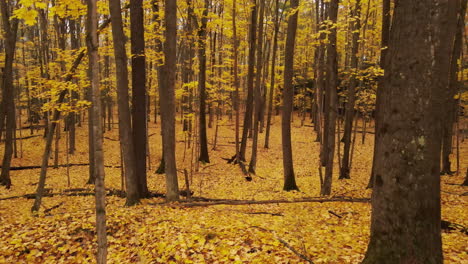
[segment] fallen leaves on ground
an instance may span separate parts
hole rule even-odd
[[[165,204],[163,198],[144,199],[140,205],[133,207],[124,207],[124,199],[111,194],[107,199],[108,263],[308,263],[309,259],[316,263],[359,263],[363,258],[369,238],[370,203],[331,202],[283,203],[244,205],[220,205],[193,207],[184,206],[184,199],[179,203]],[[211,164],[200,164],[197,172],[193,148],[186,148],[183,134],[178,134],[177,153],[179,169],[188,171],[194,196],[218,199],[255,200],[292,200],[319,196],[318,155],[319,147],[311,127],[300,127],[298,122],[293,125],[293,138],[295,169],[299,192],[282,192],[282,162],[280,120],[276,116],[272,130],[270,149],[263,149],[264,134],[260,134],[257,174],[251,182],[245,181],[239,166],[227,164],[222,158],[230,158],[234,153],[234,128],[230,122],[223,123],[220,129],[217,148],[210,151]],[[94,196],[77,196],[55,195],[43,198],[43,207],[38,215],[31,215],[30,210],[33,200],[24,198],[0,200],[0,263],[94,263],[96,250]],[[368,134],[364,145],[358,135],[350,180],[338,180],[334,176],[333,197],[370,198],[371,191],[365,189],[370,172],[373,138]],[[463,176],[442,176],[442,219],[467,227],[468,223],[466,208],[467,203],[466,188],[457,185],[463,181]],[[70,167],[68,177],[66,168],[48,169],[47,187],[54,193],[63,193],[66,189],[83,188],[92,192],[93,187],[87,184],[88,167]],[[150,139],[151,169],[147,172],[150,191],[161,193],[165,192],[164,175],[154,174],[162,152],[158,125],[150,124]],[[461,263],[467,259],[468,236],[456,231],[442,233],[445,263]],[[0,198],[34,193],[38,181],[39,169],[12,172],[12,190],[1,188]],[[121,189],[119,146],[117,141],[105,140],[105,164],[113,167],[106,167],[106,187],[110,189]],[[42,136],[20,141],[24,157],[13,160],[13,166],[39,165],[44,143]],[[78,131],[77,153],[69,156],[70,163],[88,163],[86,130],[85,126]],[[468,145],[466,140],[461,146],[461,171],[466,170]],[[60,164],[66,163],[66,152],[63,137],[60,152]],[[106,138],[118,139],[117,127],[105,133]],[[179,172],[179,187],[184,190],[184,174]],[[209,130],[210,143],[214,135],[214,128]],[[71,185],[67,184],[69,177]]]

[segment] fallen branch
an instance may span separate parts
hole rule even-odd
[[[309,263],[313,264],[314,262],[306,256],[302,254],[296,250],[285,241],[283,239],[279,238],[277,238],[282,244],[294,253],[299,257],[304,260],[308,262]]]
[[[40,135],[30,135],[32,136],[27,136],[19,138],[14,139],[16,140],[23,140],[32,138],[42,136]],[[5,142],[5,139],[2,139],[1,142]]]
[[[342,216],[330,210],[328,210],[329,213],[339,218],[342,218]]]
[[[50,208],[44,210],[45,215],[46,214],[55,209],[59,207],[65,203],[63,202],[62,202],[58,204],[54,206],[53,206]]]
[[[51,165],[47,167],[49,168],[65,167],[80,166],[89,166],[89,163],[72,163],[68,164],[62,164],[57,166]],[[21,166],[11,167],[10,170],[24,170],[39,169],[42,167],[39,165],[33,165],[29,166]],[[118,165],[105,165],[105,167],[110,168],[119,168],[122,166]],[[1,169],[1,165],[0,167]]]
[[[292,203],[298,203],[317,202],[321,203],[326,202],[346,202],[367,203],[371,202],[369,198],[363,198],[341,197],[335,197],[326,199],[322,198],[310,198],[290,200],[230,200],[211,200],[203,202],[184,203],[180,203],[180,206],[186,207],[210,206],[215,205],[246,205],[265,204],[269,204]]]
[[[211,165],[201,167],[200,171],[201,170],[203,170],[210,167],[217,165],[218,164],[209,164]]]
[[[274,231],[270,230],[257,226],[253,226],[251,227],[257,228],[263,231],[271,233],[276,239],[292,252],[302,259],[308,262],[309,263],[313,264],[314,262],[309,258],[303,254],[299,252],[295,249],[288,243],[284,240],[276,235]]]
[[[58,193],[53,193],[51,188],[45,188],[43,197],[64,196],[94,196],[95,194],[94,190],[90,189],[81,188],[67,189],[62,192]],[[106,196],[116,196],[122,198],[126,198],[126,192],[122,190],[116,189],[106,189]],[[0,201],[5,200],[9,200],[21,198],[31,199],[35,199],[37,193],[31,193],[27,194],[0,198]],[[154,192],[150,192],[149,198],[165,198],[165,194]],[[188,194],[186,190],[182,190],[178,193],[182,196],[186,197]],[[200,197],[194,200],[200,201],[204,201],[209,200],[208,198]],[[190,194],[191,195],[193,194],[193,190]]]
[[[265,215],[278,216],[284,216],[284,215],[280,213],[276,213],[262,212],[247,212],[246,214],[258,215],[267,214]]]

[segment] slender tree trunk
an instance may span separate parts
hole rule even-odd
[[[251,155],[251,159],[249,165],[249,172],[255,174],[256,165],[257,159],[257,148],[259,129],[260,122],[261,118],[262,108],[262,78],[263,54],[263,30],[265,7],[265,0],[259,0],[260,8],[259,13],[257,45],[257,55],[255,82],[255,88],[254,95],[255,99],[253,131],[252,150]]]
[[[156,28],[155,29],[159,31],[161,27],[161,19],[159,15],[159,1],[155,0],[152,0],[153,20],[156,24]],[[163,85],[162,74],[162,66],[159,66],[163,63],[161,59],[156,60],[157,74],[158,85],[159,91]],[[162,150],[160,163],[156,172],[157,174],[161,174],[165,173],[164,149],[164,143],[162,146]],[[159,96],[155,96],[155,103],[154,118],[155,122],[157,121],[158,109],[158,105],[161,110],[161,100],[156,100],[161,94],[159,93]],[[163,52],[163,45],[161,40],[158,37],[155,41],[156,50],[159,52]],[[161,120],[164,118],[161,114]],[[162,132],[161,135],[162,138]],[[163,137],[162,140],[163,143]]]
[[[382,20],[381,43],[381,47],[380,66],[384,71],[385,62],[388,51],[388,47],[390,34],[391,18],[391,0],[383,0]],[[367,187],[372,189],[373,185],[374,177],[375,158],[378,152],[379,141],[380,133],[380,106],[382,103],[382,97],[383,89],[382,78],[379,79],[376,95],[375,118],[375,125],[374,144],[372,168],[371,172],[371,176]]]
[[[330,195],[331,193],[333,171],[335,147],[335,137],[337,109],[337,89],[338,83],[337,76],[338,72],[337,67],[337,38],[336,27],[333,27],[328,37],[329,41],[327,48],[327,79],[326,102],[327,108],[325,121],[326,125],[325,136],[326,141],[324,145],[326,148],[324,155],[326,163],[324,182],[321,189],[321,195]],[[328,11],[329,11],[329,18],[333,24],[337,23],[338,7],[338,0],[331,0]]]
[[[285,49],[284,76],[283,106],[282,117],[282,134],[283,156],[284,180],[284,184],[283,189],[287,191],[298,190],[295,179],[293,164],[291,136],[291,117],[293,109],[293,105],[294,89],[293,85],[294,65],[294,55],[295,41],[297,28],[299,0],[291,0],[291,4],[290,8],[295,11],[289,16],[288,23],[286,41]]]
[[[238,68],[238,44],[237,29],[236,18],[237,12],[236,1],[232,1],[233,3],[232,25],[233,29],[233,51],[234,49],[233,56],[234,56],[233,63],[233,67],[234,83],[235,91],[234,108],[236,112],[235,123],[235,158],[238,162],[240,158],[239,145],[239,137],[240,115],[240,104],[239,91]]]
[[[209,4],[209,0],[204,0],[204,9],[202,15],[200,28],[198,30],[198,41],[199,73],[199,77],[198,84],[200,101],[199,102],[199,130],[200,152],[199,161],[206,163],[209,163],[208,145],[206,127],[206,102],[207,98],[206,93],[206,38],[207,34],[206,31],[207,23],[208,17],[207,19]]]
[[[352,32],[352,45],[350,57],[351,57],[351,64],[352,74],[350,82],[348,89],[348,100],[346,106],[346,108],[343,141],[344,141],[344,146],[342,164],[339,179],[350,179],[350,168],[349,163],[350,157],[351,141],[352,127],[354,115],[354,108],[356,96],[355,95],[355,91],[357,84],[358,59],[359,43],[360,21],[360,17],[361,5],[360,0],[357,0],[353,11],[352,15],[355,19],[353,23],[351,28]]]
[[[464,23],[464,16],[466,8],[466,0],[461,0],[462,3],[458,18],[458,23],[456,31],[456,37],[452,51],[450,66],[450,77],[448,89],[446,89],[445,96],[445,101],[446,109],[444,112],[444,117],[442,145],[442,155],[441,159],[442,163],[442,167],[441,174],[453,174],[451,169],[450,154],[452,154],[453,143],[452,145],[453,137],[453,130],[455,121],[457,114],[457,105],[454,101],[454,98],[458,91],[458,87],[459,83],[457,79],[458,67],[458,60],[460,57],[462,45],[463,32],[462,30]]]
[[[125,37],[123,29],[122,16],[122,11],[120,5],[120,0],[109,0],[109,6],[112,22],[112,31],[114,46],[114,53],[116,68],[117,101],[118,107],[119,132],[120,146],[122,150],[125,174],[127,199],[126,200],[126,205],[131,206],[139,203],[139,198],[138,181],[135,169],[135,152],[132,140],[131,116],[129,104],[127,57],[125,47]]]
[[[132,138],[134,147],[135,165],[135,171],[138,184],[137,183],[140,198],[148,197],[149,193],[147,184],[146,165],[146,160],[147,152],[146,150],[148,137],[147,136],[147,112],[146,108],[147,104],[146,79],[146,65],[145,52],[143,4],[142,0],[130,0],[131,43],[132,81]]]
[[[94,142],[95,173],[96,179],[95,183],[96,187],[96,193],[95,197],[96,207],[96,217],[97,249],[97,264],[105,264],[107,257],[107,246],[105,198],[104,169],[103,140],[102,135],[103,131],[103,127],[100,121],[101,115],[101,103],[99,85],[98,37],[97,32],[98,19],[97,16],[97,0],[88,0],[88,16],[87,39],[87,43],[89,59],[90,76],[92,95],[92,114],[89,118],[94,120],[93,124]]]
[[[254,0],[251,7],[251,21],[249,31],[249,46],[248,63],[247,86],[247,94],[246,109],[244,117],[242,135],[240,150],[240,159],[245,161],[245,156],[247,145],[248,132],[251,127],[252,119],[254,96],[253,98],[255,61],[256,47],[257,15],[257,6]]]
[[[267,120],[265,136],[265,141],[264,148],[269,148],[269,142],[271,127],[271,122],[273,107],[273,100],[275,88],[276,66],[276,55],[278,47],[278,43],[279,21],[279,0],[275,0],[275,9],[274,32],[273,37],[272,60],[271,65],[270,82],[269,101],[268,105]]]
[[[451,20],[456,19],[455,1],[442,1],[423,0],[421,1],[400,1],[395,7],[393,23],[391,29],[388,54],[385,60],[385,73],[382,84],[382,104],[380,110],[379,146],[375,158],[375,175],[372,198],[371,236],[365,258],[362,263],[377,263],[381,264],[392,263],[443,263],[441,239],[440,176],[440,154],[443,110],[445,105],[443,97],[449,74],[447,67],[451,52],[446,47],[453,43]]]
[[[176,0],[165,0],[165,18],[164,18],[166,27],[164,35],[166,41],[164,47],[164,57],[165,57],[162,74],[163,85],[160,88],[160,96],[165,100],[160,100],[161,108],[161,115],[165,117],[162,120],[162,125],[163,143],[166,177],[166,201],[175,201],[179,199],[179,192],[177,174],[175,153],[176,149],[175,126],[175,79],[176,57],[177,23],[177,7]]]

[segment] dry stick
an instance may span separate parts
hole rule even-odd
[[[269,232],[274,235],[275,238],[287,248],[299,257],[304,260],[311,264],[315,263],[309,258],[303,254],[299,252],[290,245],[284,240],[276,235],[274,231],[270,230],[257,226],[251,226],[257,228],[263,231]]]
[[[342,216],[330,210],[328,210],[328,214],[329,213],[339,218],[342,218]]]

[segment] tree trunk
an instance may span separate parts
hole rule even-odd
[[[259,129],[260,122],[261,118],[262,108],[262,78],[263,54],[263,30],[265,7],[265,0],[259,0],[260,8],[259,13],[257,45],[257,55],[255,82],[255,89],[254,93],[255,101],[254,110],[253,137],[252,144],[251,159],[249,165],[249,172],[255,174],[256,165],[257,159],[257,148]]]
[[[135,170],[135,165],[134,146],[132,140],[131,116],[129,104],[127,57],[125,47],[125,36],[123,31],[122,12],[120,5],[120,0],[109,0],[109,6],[112,22],[112,31],[114,46],[114,53],[116,69],[117,102],[118,106],[119,136],[120,146],[122,150],[124,165],[127,198],[126,199],[126,205],[129,206],[139,203],[138,179]]]
[[[146,151],[148,137],[147,136],[147,115],[146,71],[145,47],[144,32],[144,18],[143,13],[142,0],[130,0],[131,47],[132,79],[132,138],[134,147],[135,165],[135,172],[138,184],[139,198],[148,197],[149,193],[147,183],[146,166],[147,149]]]
[[[161,26],[161,19],[159,15],[159,2],[156,0],[152,0],[153,20],[156,24],[155,30],[159,30]],[[158,86],[159,90],[163,86],[162,73],[162,66],[159,66],[163,63],[161,59],[156,61]],[[164,147],[164,143],[162,146],[162,150],[160,164],[155,172],[158,174],[165,174]],[[155,104],[154,117],[155,123],[157,122],[158,108],[161,109],[161,100],[155,100]],[[163,52],[163,45],[161,40],[158,37],[155,41],[156,51]],[[161,115],[161,120],[163,117]],[[160,99],[160,93],[159,96]],[[154,97],[157,98],[157,96]],[[162,137],[162,132],[161,135]]]
[[[257,6],[254,0],[251,7],[251,21],[249,29],[249,47],[248,62],[247,85],[247,92],[246,109],[244,117],[242,135],[240,150],[240,159],[245,161],[245,156],[247,145],[248,132],[251,127],[252,119],[254,96],[253,98],[255,61],[256,45],[257,17]]]
[[[299,0],[291,0],[291,4],[290,8],[294,11],[288,18],[288,23],[285,50],[284,75],[283,107],[282,116],[282,141],[284,177],[284,184],[283,189],[287,191],[298,190],[295,179],[293,164],[291,136],[291,117],[293,109],[293,105],[294,89],[293,85],[294,65],[294,53],[298,16],[298,10],[293,9],[297,9],[299,5]]]
[[[166,176],[166,201],[175,201],[179,199],[179,192],[177,175],[175,151],[176,151],[175,124],[175,75],[176,63],[177,17],[177,7],[176,0],[165,0],[165,18],[164,18],[166,27],[164,35],[166,41],[164,47],[164,55],[165,59],[162,68],[162,76],[163,84],[160,88],[160,98],[164,98],[164,100],[160,100],[161,108],[161,115],[165,117],[162,120],[162,127],[164,156]]]
[[[240,158],[239,154],[239,137],[240,115],[240,104],[239,91],[238,68],[238,46],[237,29],[236,18],[237,12],[236,1],[233,1],[232,28],[233,26],[233,57],[234,55],[233,64],[234,86],[235,90],[234,109],[236,111],[235,124],[235,158],[238,162]]]
[[[324,145],[325,149],[324,153],[325,163],[325,173],[324,182],[321,189],[321,195],[330,195],[331,191],[333,171],[335,146],[335,137],[337,109],[337,87],[338,83],[337,76],[338,72],[337,67],[337,38],[336,27],[333,27],[328,37],[329,41],[327,48],[327,77],[326,102],[327,109],[325,115],[325,141]],[[337,23],[338,7],[338,0],[331,0],[328,10],[329,12],[329,18],[333,24]]]
[[[208,17],[209,0],[204,0],[204,7],[201,20],[201,25],[198,31],[198,41],[199,73],[199,77],[198,84],[200,101],[199,104],[199,132],[200,152],[199,161],[206,163],[210,162],[209,158],[208,149],[207,135],[206,128],[206,102],[207,98],[206,93],[206,37],[207,35],[206,30]]]
[[[355,95],[355,89],[357,85],[358,58],[359,44],[360,21],[360,17],[361,5],[360,0],[357,0],[353,11],[352,15],[355,19],[351,28],[352,34],[352,45],[350,57],[351,57],[351,62],[352,74],[350,82],[348,89],[348,100],[346,106],[346,108],[343,141],[344,141],[344,146],[342,164],[339,179],[350,179],[350,157],[351,141],[352,127],[354,115],[354,108],[356,96]]]
[[[391,18],[391,0],[383,0],[383,8],[381,40],[381,45],[380,68],[385,70],[385,61],[388,51],[388,47],[390,34]],[[377,154],[378,150],[380,133],[379,135],[380,127],[380,110],[382,102],[383,85],[382,80],[383,78],[381,77],[378,84],[376,95],[375,118],[375,124],[374,145],[372,167],[371,172],[371,176],[367,188],[372,188],[374,179],[375,158]]]
[[[105,196],[106,196],[104,181],[104,166],[103,143],[102,133],[103,133],[102,123],[100,122],[101,114],[101,103],[99,85],[98,37],[97,32],[98,19],[97,16],[97,0],[88,0],[88,16],[87,39],[87,43],[89,59],[90,76],[92,95],[92,114],[89,118],[94,120],[93,124],[94,140],[95,175],[96,177],[95,185],[96,193],[95,197],[96,207],[96,221],[97,247],[97,264],[105,264],[107,257],[107,245],[106,222]]]
[[[275,13],[274,28],[272,58],[271,67],[269,99],[267,116],[267,120],[265,136],[265,141],[264,148],[269,148],[269,141],[271,126],[271,122],[273,107],[273,101],[275,86],[275,79],[276,75],[275,73],[276,59],[276,55],[278,47],[278,43],[279,21],[279,0],[275,0]]]
[[[16,121],[14,99],[13,72],[13,63],[15,55],[18,24],[18,20],[15,18],[11,21],[10,16],[9,7],[5,0],[0,0],[0,10],[2,18],[3,31],[5,46],[5,56],[4,69],[2,79],[2,99],[3,106],[6,112],[6,125],[5,129],[6,135],[4,153],[2,164],[2,168],[0,176],[0,185],[6,186],[6,188],[10,188],[11,184],[10,173],[11,162],[13,150],[13,139]],[[5,120],[1,120],[2,125]],[[0,129],[0,135],[2,132]]]
[[[458,68],[458,60],[460,57],[462,45],[464,19],[464,15],[458,15],[458,24],[456,30],[456,37],[453,48],[451,57],[450,66],[450,76],[448,89],[446,89],[445,96],[445,101],[446,109],[444,112],[444,116],[442,144],[442,167],[441,174],[447,174],[451,175],[453,173],[451,170],[450,154],[452,154],[453,129],[457,113],[457,105],[454,101],[454,98],[458,91],[459,83],[457,78]],[[459,14],[465,14],[467,0],[461,0],[462,4]],[[456,29],[453,25],[449,27]]]
[[[448,80],[448,69],[444,68],[450,59],[451,51],[447,48],[453,41],[452,30],[449,26],[456,17],[455,1],[440,1],[424,0],[422,1],[399,1],[395,8],[389,43],[388,55],[385,60],[385,73],[383,81],[380,115],[378,150],[375,157],[375,176],[372,197],[371,235],[365,258],[362,263],[434,263],[443,263],[441,239],[440,176],[440,155],[442,124],[442,110],[445,104],[443,96]]]

